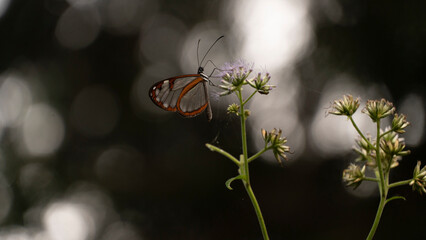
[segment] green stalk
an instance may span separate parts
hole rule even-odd
[[[245,105],[257,92],[257,90],[253,92],[241,105]]]
[[[349,116],[349,118],[352,124],[358,133],[367,143],[370,147],[374,149],[375,148],[362,133],[356,124],[352,117],[353,116]]]
[[[240,166],[240,162],[234,157],[230,154],[224,150],[219,148],[215,146],[210,144],[206,144],[206,147],[210,149],[212,151],[218,152],[219,153],[231,160],[238,166]]]
[[[376,149],[375,148],[376,154],[376,162],[379,174],[380,183],[381,197],[382,198],[383,196],[386,200],[387,190],[388,189],[384,189],[387,187],[385,183],[385,179],[383,174],[383,170],[381,165],[380,152],[380,120],[377,121],[377,122]]]
[[[367,240],[372,240],[376,231],[377,228],[380,221],[381,216],[385,205],[385,198],[382,198],[381,196],[381,198],[376,215],[375,220],[371,229],[368,236],[367,235]]]
[[[265,148],[261,150],[257,153],[254,155],[253,155],[249,158],[248,159],[248,163],[249,163],[257,158],[261,155],[268,150],[273,149],[270,147],[265,147]]]
[[[246,128],[245,124],[246,118],[244,110],[244,106],[242,96],[241,89],[236,92],[239,100],[240,102],[240,114],[241,128],[242,146],[244,161],[244,171],[246,175],[245,178],[248,184],[250,184],[249,173],[248,161],[246,161],[248,158],[247,144],[246,135]]]
[[[389,185],[388,187],[391,188],[404,185],[408,185],[412,180],[413,179],[407,179],[409,180],[398,181],[400,182],[395,182]]]
[[[379,182],[379,180],[377,178],[365,177],[364,176],[363,180],[370,181]]]
[[[269,240],[269,236],[268,235],[267,230],[260,207],[255,196],[250,184],[245,183],[244,185],[247,192],[249,196],[255,211],[257,216],[260,227],[262,232],[263,238],[265,240]]]
[[[246,119],[244,108],[245,101],[243,101],[241,90],[240,89],[236,92],[240,103],[240,109],[241,131],[242,143],[243,155],[241,160],[240,158],[240,162],[242,161],[244,173],[240,173],[244,175],[243,180],[244,186],[249,196],[257,216],[264,240],[269,240],[269,238],[264,220],[257,200],[251,187],[249,173],[249,165],[247,148],[246,131],[246,127],[245,123]],[[250,98],[255,94],[253,93]]]
[[[391,129],[381,134],[380,137],[381,138],[387,134],[394,131],[392,130],[394,129]]]
[[[382,215],[383,210],[385,206],[388,192],[388,185],[387,180],[388,178],[386,176],[386,184],[385,181],[385,177],[383,174],[383,170],[381,165],[380,152],[380,137],[381,139],[380,130],[380,120],[378,120],[377,123],[377,133],[375,150],[376,152],[376,162],[378,170],[377,172],[376,170],[376,178],[378,174],[379,180],[378,185],[379,183],[380,197],[380,202],[377,211],[376,216],[371,229],[367,237],[367,240],[372,240],[374,236]]]

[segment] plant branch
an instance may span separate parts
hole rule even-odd
[[[369,146],[373,149],[375,148],[370,142],[363,134],[358,127],[354,120],[353,120],[352,116],[349,116],[349,118],[352,124],[360,136],[366,141]]]
[[[388,187],[390,188],[406,185],[408,185],[412,179],[407,179],[409,180],[398,181],[400,182],[395,182],[389,185]]]
[[[248,160],[249,163],[257,158],[262,154],[268,150],[272,149],[270,148],[272,147],[265,147],[264,149],[260,150],[260,151],[249,158],[248,158],[247,162]]]
[[[380,137],[381,138],[387,134],[393,131],[393,129],[391,129],[381,134]]]
[[[385,176],[383,175],[383,171],[381,163],[380,154],[380,120],[378,120],[377,123],[376,148],[375,146],[376,156],[376,162],[378,170],[377,172],[376,170],[376,176],[379,175],[379,181],[378,183],[380,191],[380,201],[374,222],[368,236],[367,235],[367,240],[372,240],[379,224],[384,207],[385,207],[388,190],[388,186],[387,182],[388,178],[386,176],[386,184],[385,181]]]
[[[255,90],[244,102],[243,101],[241,105],[244,105],[259,91]]]
[[[376,148],[375,146],[376,156],[376,162],[378,170],[380,181],[381,198],[383,198],[383,196],[386,200],[387,189],[385,189],[385,178],[384,178],[380,155],[380,120],[378,120],[377,123]]]
[[[247,162],[248,156],[247,146],[246,133],[246,127],[245,122],[246,118],[245,113],[243,102],[242,93],[240,88],[237,92],[236,91],[240,104],[240,112],[241,132],[242,143],[243,157],[243,162],[240,161],[241,164],[244,164],[244,169],[246,177],[246,181],[250,184],[249,173],[248,160]]]
[[[381,216],[386,202],[386,200],[385,198],[381,198],[379,205],[374,222],[372,227],[367,237],[367,240],[372,240],[376,231],[377,228],[380,221]]]
[[[363,180],[377,182],[379,182],[379,179],[375,178],[368,177],[364,177]]]
[[[258,219],[259,225],[261,229],[264,240],[270,240],[268,235],[267,230],[259,205],[251,187],[249,173],[249,162],[247,149],[246,130],[246,123],[245,125],[246,117],[244,108],[244,104],[258,91],[256,91],[245,101],[243,100],[242,95],[241,89],[240,89],[236,92],[240,103],[240,111],[241,129],[242,145],[243,153],[240,157],[240,164],[243,164],[243,166],[240,165],[240,174],[243,175],[242,181],[247,192],[249,196],[255,211]],[[252,160],[258,156],[257,154],[252,157]]]
[[[209,144],[205,144],[207,148],[208,148],[212,151],[218,152],[219,153],[231,160],[238,166],[240,166],[240,162],[234,157],[230,154],[224,150],[213,145]]]
[[[246,190],[249,196],[256,213],[260,227],[262,232],[263,238],[265,240],[269,240],[269,236],[268,235],[267,230],[264,219],[263,218],[260,207],[255,196],[250,184],[244,184]]]

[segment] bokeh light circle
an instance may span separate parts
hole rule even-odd
[[[84,48],[90,45],[95,40],[99,33],[101,25],[100,18],[98,11],[94,8],[78,8],[70,7],[62,14],[57,24],[55,32],[56,37],[60,44],[63,46],[74,50]]]
[[[62,118],[55,109],[44,103],[39,103],[31,106],[25,116],[22,126],[22,143],[27,154],[34,156],[45,156],[54,153],[60,146],[64,138],[65,132],[64,122],[63,122]]]

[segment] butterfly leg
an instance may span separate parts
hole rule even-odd
[[[218,86],[211,81],[210,80],[210,79],[215,71],[218,70],[218,71],[222,71],[222,70],[216,67],[213,63],[212,61],[212,63],[215,67],[209,75],[209,85],[217,87]],[[215,77],[217,77],[216,75]]]

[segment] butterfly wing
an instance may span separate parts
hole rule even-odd
[[[191,74],[189,75],[185,75],[169,78],[154,84],[149,91],[149,95],[152,101],[158,106],[167,111],[177,112],[184,117],[193,117],[200,114],[207,109],[207,116],[210,122],[212,115],[208,94],[207,82],[205,80],[200,74]]]

